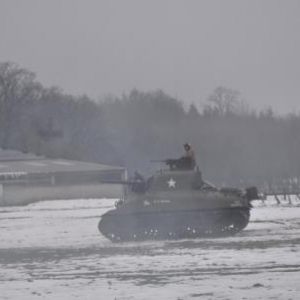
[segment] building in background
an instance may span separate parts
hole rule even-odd
[[[21,205],[42,200],[63,199],[101,198],[105,197],[110,198],[118,198],[122,196],[122,186],[113,184],[105,184],[105,182],[111,182],[123,180],[125,179],[126,172],[124,168],[106,165],[61,159],[50,159],[20,152],[12,150],[4,150],[0,149],[0,206],[15,205]]]

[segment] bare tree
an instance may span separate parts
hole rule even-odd
[[[5,148],[9,146],[10,139],[12,139],[20,121],[20,113],[26,104],[36,101],[41,91],[41,85],[35,82],[35,74],[25,69],[20,68],[16,64],[9,62],[0,63],[0,126],[1,130],[0,139],[0,145]]]
[[[216,114],[220,116],[223,116],[228,113],[233,112],[238,102],[240,94],[238,91],[223,87],[217,87],[211,95],[207,98],[208,104],[205,106],[204,111]]]

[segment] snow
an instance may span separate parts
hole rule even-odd
[[[268,198],[266,202],[254,201],[249,226],[234,237],[224,238],[171,241],[155,241],[114,244],[102,236],[98,231],[97,227],[101,214],[114,207],[115,199],[92,199],[49,201],[41,202],[21,207],[0,207],[0,299],[115,299],[120,300],[183,299],[299,299],[300,289],[299,281],[300,277],[300,201],[293,197],[291,206],[284,200],[279,206],[273,198]]]

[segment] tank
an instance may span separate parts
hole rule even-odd
[[[210,183],[202,179],[202,175],[198,168],[192,169],[175,169],[170,167],[157,172],[145,181],[140,176],[132,181],[121,182],[127,186],[124,198],[116,203],[116,208],[107,212],[102,216],[98,225],[99,231],[106,237],[114,242],[152,240],[164,240],[190,238],[212,237],[227,236],[233,235],[245,228],[249,221],[251,206],[251,200],[257,199],[258,195],[255,187],[245,189],[225,188],[218,189]]]

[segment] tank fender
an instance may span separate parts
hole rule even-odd
[[[249,202],[253,200],[255,200],[259,199],[259,196],[257,187],[253,186],[251,187],[246,188],[246,197]]]
[[[221,188],[220,191],[222,193],[226,196],[226,195],[230,195],[243,196],[243,190],[235,188],[230,188],[224,187],[226,188]]]

